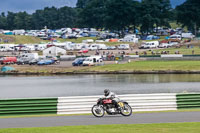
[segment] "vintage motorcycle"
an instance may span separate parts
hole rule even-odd
[[[119,101],[118,103],[119,107],[117,109],[116,107],[112,100],[112,99],[99,98],[97,102],[98,103],[94,105],[91,110],[93,115],[97,117],[103,117],[105,115],[105,111],[108,115],[113,115],[120,114],[124,116],[130,116],[132,113],[132,109],[128,103],[124,101]]]

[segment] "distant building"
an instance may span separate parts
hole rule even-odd
[[[43,55],[46,56],[53,56],[66,55],[66,50],[55,46],[53,46],[48,48],[47,48],[43,50]]]

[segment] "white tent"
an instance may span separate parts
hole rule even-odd
[[[66,55],[66,50],[55,46],[51,46],[53,47],[50,47],[46,49],[43,50],[43,55],[46,56],[53,56]]]

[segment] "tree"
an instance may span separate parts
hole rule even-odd
[[[0,29],[6,29],[7,27],[7,22],[6,17],[4,12],[2,12],[0,16]]]
[[[8,24],[7,29],[11,30],[15,29],[15,19],[16,13],[15,13],[8,11],[7,16],[7,26]]]
[[[29,14],[25,12],[20,12],[16,14],[14,20],[15,29],[29,29],[31,25],[30,23],[30,19],[31,19]]]
[[[141,26],[141,30],[144,32],[149,33],[147,32],[152,32],[154,27],[165,26],[169,27],[169,23],[170,13],[171,7],[170,0],[142,0],[141,5],[141,10],[140,8],[141,14],[141,21],[140,19]]]
[[[79,16],[80,20],[79,22],[81,27],[88,27],[99,28],[103,28],[104,26],[105,9],[105,1],[107,0],[101,0],[103,1],[97,0],[90,0],[86,5],[86,7],[81,10]]]
[[[105,13],[104,17],[105,28],[114,31],[118,31],[122,37],[123,35],[124,37],[124,32],[126,28],[130,26],[132,24],[136,25],[136,18],[134,16],[136,13],[135,7],[134,7],[136,3],[132,0],[107,0],[105,4]]]
[[[78,8],[85,8],[86,6],[91,0],[78,0],[76,6]]]
[[[76,26],[77,24],[77,14],[78,16],[77,9],[75,8],[73,8],[65,6],[66,7],[63,7],[59,9],[58,10],[58,23],[57,28],[70,27],[71,27],[71,28]]]
[[[176,7],[176,12],[177,12],[176,16],[177,20],[177,23],[179,23],[183,25],[183,27],[185,26],[190,30],[192,30],[196,35],[196,32],[195,32],[200,26],[200,4],[198,0],[188,0],[181,5]]]

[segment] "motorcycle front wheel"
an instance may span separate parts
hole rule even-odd
[[[93,115],[96,117],[103,117],[105,113],[103,107],[98,105],[94,105],[91,110]]]
[[[132,113],[132,109],[130,105],[126,104],[124,104],[124,106],[121,110],[121,114],[124,116],[130,116]]]

